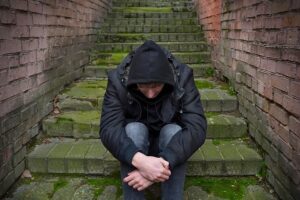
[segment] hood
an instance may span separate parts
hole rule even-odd
[[[167,57],[162,48],[153,41],[148,40],[138,48],[133,56],[127,82],[127,88],[130,88],[138,83],[146,83],[155,82],[164,83],[173,88],[175,84],[175,82],[172,67],[171,67]]]

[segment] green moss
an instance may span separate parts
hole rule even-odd
[[[197,79],[199,80],[195,80],[196,87],[199,89],[212,89],[216,87],[214,83],[210,81],[205,80],[201,80]]]
[[[212,144],[217,146],[222,145],[235,144],[239,144],[239,141],[234,140],[236,139],[230,138],[224,138],[222,139],[212,139]]]
[[[72,87],[66,89],[64,92],[67,95],[75,98],[86,99],[92,99],[94,100],[103,97],[104,94],[106,89],[107,82],[108,81],[104,80],[96,81],[82,81],[78,83],[73,84]]]
[[[116,34],[116,36],[115,34],[113,38],[112,36],[112,41],[115,42],[121,42],[136,41],[143,41],[147,39],[147,37],[143,34]]]
[[[107,81],[108,80],[90,80],[88,81],[82,81],[75,84],[77,87],[84,88],[99,88],[106,89]]]
[[[251,177],[228,178],[209,178],[187,177],[185,186],[186,188],[193,185],[195,186],[199,186],[205,191],[210,194],[212,194],[221,198],[223,198],[233,200],[241,200],[243,197],[245,193],[246,189],[249,185],[253,185],[257,184],[257,180],[255,178]]]
[[[129,54],[127,53],[100,53],[96,56],[99,57],[93,61],[92,60],[92,64],[98,65],[113,64],[120,64],[123,59]]]
[[[257,175],[259,178],[259,179],[264,180],[266,179],[267,173],[267,167],[265,163],[263,163],[259,172]]]
[[[238,93],[234,90],[233,86],[230,85],[226,83],[222,83],[220,89],[226,90],[228,94],[232,96],[236,96],[237,94]]]
[[[73,112],[66,112],[58,116],[57,115],[57,119],[61,121],[63,120],[67,121],[71,121],[83,123],[95,123],[99,122],[100,114],[100,112],[98,111],[75,111]]]
[[[117,192],[117,196],[121,196],[122,190],[121,192],[120,184],[121,186],[121,181],[119,177],[100,177],[98,178],[91,178],[87,179],[87,183],[92,186],[94,187],[94,196],[97,197],[102,193],[106,186],[108,186],[112,185],[116,186],[118,190]]]
[[[168,13],[172,12],[172,7],[124,7],[126,8],[121,8],[115,9],[116,11],[130,13],[145,13],[149,12],[164,13]]]
[[[65,123],[71,122],[75,121],[71,118],[66,118],[65,119],[64,114],[57,116],[57,121],[55,122],[60,123]]]
[[[205,112],[206,119],[207,118],[209,118],[219,115],[219,113],[215,112]]]
[[[213,77],[215,73],[215,72],[214,68],[210,67],[207,67],[209,68],[206,68],[205,73],[205,77]]]
[[[213,144],[217,146],[221,144],[221,141],[216,139],[215,138],[212,142]]]
[[[54,189],[53,194],[61,188],[62,188],[68,184],[68,181],[65,179],[61,177],[60,177],[58,181],[54,183]]]
[[[104,41],[109,41],[114,43],[118,43],[130,42],[135,41],[133,42],[139,41],[143,41],[147,39],[147,37],[143,34],[133,33],[135,34],[127,33],[123,33],[119,34],[108,34],[100,35],[99,38],[100,38],[97,43],[100,44]],[[102,34],[104,33],[99,33]]]

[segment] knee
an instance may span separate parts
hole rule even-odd
[[[125,128],[126,134],[135,144],[136,146],[140,148],[144,146],[148,141],[148,129],[143,123],[137,122],[134,122],[127,124]]]
[[[166,147],[172,138],[176,133],[182,129],[179,125],[175,124],[168,124],[166,125],[161,129],[159,139],[159,146],[160,150],[161,150]]]

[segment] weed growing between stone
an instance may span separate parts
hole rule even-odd
[[[68,182],[64,177],[60,177],[54,184],[54,188],[53,193],[54,193],[60,189],[64,187],[68,184]]]

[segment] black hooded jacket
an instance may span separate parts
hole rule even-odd
[[[126,124],[137,121],[141,122],[147,125],[151,133],[157,133],[162,126],[169,123],[178,123],[183,129],[175,134],[165,149],[159,155],[168,161],[171,167],[184,163],[205,141],[207,124],[203,111],[198,90],[195,85],[192,71],[187,65],[179,63],[170,53],[162,48],[152,41],[147,41],[134,51],[130,53],[116,69],[109,72],[107,89],[103,100],[102,113],[100,127],[100,137],[103,144],[117,159],[130,165],[134,154],[140,151],[126,134],[125,129]],[[136,83],[149,83],[152,82],[158,82],[166,84],[156,99],[149,100],[136,90]]]

